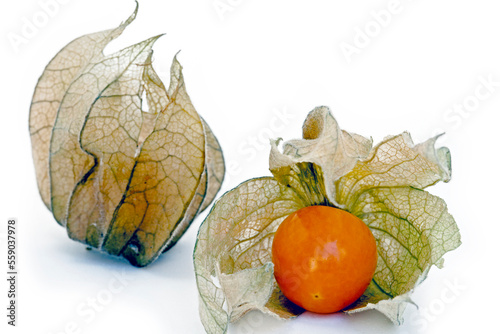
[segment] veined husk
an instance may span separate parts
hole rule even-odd
[[[156,36],[109,55],[104,55],[103,50],[109,42],[118,37],[134,19],[138,9],[138,4],[133,14],[117,28],[82,36],[69,43],[48,63],[36,86],[31,106],[29,122],[33,156],[39,190],[43,201],[60,225],[66,228],[70,238],[111,254],[125,257],[134,266],[145,266],[175,244],[191,223],[197,214],[208,206],[220,188],[224,173],[224,164],[221,148],[206,122],[196,112],[186,91],[181,65],[174,56],[171,68],[170,86],[166,88],[152,67],[152,45],[161,36]]]
[[[270,168],[273,176],[248,180],[222,196],[216,203],[200,228],[194,254],[194,263],[199,294],[201,320],[208,334],[225,333],[230,322],[236,321],[249,311],[255,309],[283,319],[293,318],[304,311],[287,300],[279,289],[274,278],[271,251],[274,234],[280,224],[289,214],[303,207],[315,205],[330,205],[347,211],[362,219],[371,230],[377,242],[378,262],[375,274],[366,292],[343,312],[349,313],[372,309],[380,311],[396,324],[403,322],[403,311],[408,303],[413,303],[410,298],[411,291],[423,281],[432,265],[441,267],[443,254],[460,246],[460,235],[454,219],[448,212],[444,201],[422,189],[441,181],[448,182],[451,176],[450,152],[447,148],[434,148],[436,137],[415,146],[408,133],[388,137],[373,148],[371,139],[341,130],[327,107],[318,107],[309,113],[303,125],[303,139],[287,141],[279,148],[280,140],[271,141]]]

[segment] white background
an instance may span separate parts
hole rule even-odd
[[[375,144],[387,135],[408,131],[418,143],[437,133],[446,132],[439,144],[451,148],[454,174],[451,182],[428,189],[445,199],[461,230],[463,246],[445,256],[445,268],[431,270],[429,278],[412,295],[419,308],[408,307],[405,324],[396,328],[381,315],[372,311],[353,316],[338,314],[323,316],[304,314],[294,321],[282,322],[255,313],[230,328],[229,333],[468,333],[497,332],[498,266],[500,222],[498,217],[498,134],[500,98],[500,7],[497,1],[460,1],[402,0],[382,27],[373,14],[392,8],[389,1],[267,1],[223,0],[175,1],[141,0],[137,19],[105,52],[110,52],[160,33],[167,33],[155,45],[154,66],[166,82],[173,55],[180,49],[179,59],[183,66],[187,89],[199,113],[207,120],[223,147],[228,170],[223,192],[250,178],[267,174],[268,137],[299,138],[302,121],[310,110],[319,105],[328,105],[343,129],[373,137]],[[6,272],[5,226],[8,218],[17,217],[19,246],[18,327],[6,326],[7,285],[2,273],[0,288],[2,333],[61,333],[205,333],[198,317],[198,302],[191,257],[197,230],[207,212],[199,216],[178,244],[151,266],[141,269],[131,267],[126,261],[85,249],[83,245],[71,241],[44,206],[37,192],[28,132],[28,112],[33,89],[45,65],[68,42],[81,35],[117,26],[130,15],[135,5],[133,1],[74,0],[44,9],[45,0],[12,1],[0,11],[1,33],[1,175],[1,272]],[[356,53],[346,58],[341,46],[357,47]],[[359,32],[367,28],[371,37],[363,39]],[[217,3],[228,6],[222,13],[213,6]],[[35,23],[36,31],[25,28]]]

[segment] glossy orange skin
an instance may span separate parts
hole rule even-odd
[[[285,219],[279,227],[275,235],[272,247],[272,252],[275,277],[280,288],[286,297],[296,304],[309,311],[317,313],[331,313],[341,310],[354,302],[363,294],[370,282],[375,272],[377,261],[377,249],[375,240],[370,230],[362,220],[346,211],[326,206],[309,206],[301,209],[293,213]]]

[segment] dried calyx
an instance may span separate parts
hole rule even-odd
[[[207,124],[196,112],[186,91],[181,65],[174,56],[171,68],[170,86],[166,88],[152,67],[152,47],[159,35],[109,55],[104,55],[103,50],[109,42],[118,37],[135,18],[137,6],[134,13],[117,28],[82,36],[69,43],[47,65],[35,89],[30,112],[30,133],[38,186],[44,203],[52,212],[57,222],[66,228],[71,238],[113,255],[123,256],[135,266],[146,266],[177,242],[197,214],[206,208],[214,198],[220,187],[224,174],[223,156],[219,144]]]
[[[304,123],[302,139],[285,142],[280,150],[278,140],[271,142],[270,167],[273,176],[248,180],[225,194],[218,200],[200,228],[194,255],[194,262],[199,294],[201,319],[208,333],[226,333],[229,322],[236,321],[249,311],[255,309],[280,318],[291,319],[304,311],[292,304],[283,296],[274,279],[271,250],[274,234],[281,222],[290,214],[304,207],[316,205],[331,205],[347,211],[363,220],[376,239],[379,259],[373,279],[364,294],[344,311],[349,313],[372,309],[380,311],[395,323],[402,323],[405,306],[411,302],[410,294],[417,285],[424,280],[433,264],[441,268],[443,254],[460,246],[460,235],[453,217],[448,213],[446,203],[423,189],[440,181],[448,182],[451,175],[450,156],[448,148],[434,148],[436,137],[415,146],[408,133],[388,137],[373,148],[371,139],[341,130],[327,107],[318,107],[309,114]]]

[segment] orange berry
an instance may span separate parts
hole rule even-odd
[[[338,311],[353,303],[363,294],[370,282],[375,272],[377,261],[377,248],[375,240],[370,230],[362,220],[346,211],[326,206],[311,206],[300,209],[288,216],[281,224],[275,234],[272,249],[275,277],[282,292],[291,301],[309,311],[319,313],[330,313]]]

